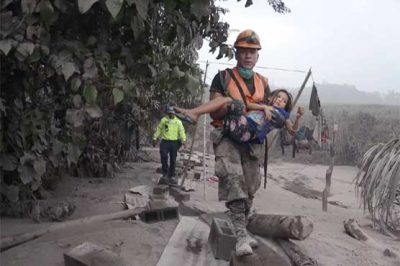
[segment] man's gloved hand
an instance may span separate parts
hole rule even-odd
[[[153,146],[154,148],[157,144],[159,142],[155,139],[154,138],[152,142]]]

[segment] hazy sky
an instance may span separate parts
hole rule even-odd
[[[302,0],[283,0],[292,12],[283,15],[274,12],[265,0],[253,0],[254,4],[248,8],[244,8],[245,1],[230,0],[225,2],[216,2],[230,10],[223,18],[230,26],[231,31],[228,43],[233,44],[238,32],[248,28],[255,30],[260,35],[262,48],[257,66],[304,70],[307,71],[311,66],[315,82],[320,83],[324,82],[355,85],[358,90],[371,92],[375,91],[386,92],[390,90],[400,91],[400,0]],[[304,79],[306,73],[287,72],[268,69],[255,69],[269,78],[272,86],[284,86],[299,87]],[[216,63],[216,54],[210,54],[208,44],[205,42],[199,54],[201,67],[206,66],[202,61],[209,60]],[[219,68],[220,70],[228,67],[223,65],[211,64],[207,76],[208,84]],[[229,61],[225,59],[218,62],[237,63],[234,59]]]

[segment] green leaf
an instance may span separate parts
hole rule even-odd
[[[209,0],[193,0],[190,9],[191,13],[200,21],[201,20],[203,16],[208,16],[210,11],[209,8]]]
[[[89,114],[89,117],[95,119],[93,118],[98,118],[102,117],[103,113],[101,109],[97,106],[93,106],[95,107],[85,107],[85,111],[88,116]]]
[[[12,0],[2,0],[0,3],[0,9],[4,9],[6,7],[11,3],[14,1]]]
[[[82,107],[82,97],[79,95],[77,94],[73,96],[72,100],[74,107],[78,109]]]
[[[65,119],[67,123],[76,128],[79,127],[83,126],[84,114],[82,110],[68,109],[67,110],[65,114]]]
[[[147,16],[148,10],[149,0],[134,0],[136,8],[137,11],[140,17],[144,20],[148,19],[147,18]]]
[[[92,57],[88,57],[90,58],[86,58],[83,65],[84,73],[82,77],[84,78],[82,79],[92,79],[97,77],[98,73],[97,67],[95,61]]]
[[[7,186],[6,191],[7,198],[10,202],[15,203],[17,203],[19,200],[19,187],[14,185],[9,185],[11,186]]]
[[[25,164],[26,163],[32,163],[35,158],[35,157],[32,153],[28,152],[25,152],[23,156],[21,158],[20,156],[20,161],[21,165]]]
[[[174,10],[177,3],[176,4],[176,0],[165,0],[164,3],[165,7],[167,11],[170,11]]]
[[[71,143],[69,143],[67,147],[67,160],[68,166],[71,166],[72,162],[73,163],[76,165],[78,161],[81,154],[81,150],[80,150],[79,146]]]
[[[79,89],[82,83],[81,79],[78,77],[74,77],[71,81],[71,88],[72,92],[77,92]]]
[[[20,43],[17,47],[17,51],[25,58],[31,55],[32,55],[33,52],[35,48],[35,45],[33,43],[27,42],[23,42],[25,43]]]
[[[4,103],[4,99],[0,98],[0,111],[4,113],[5,115],[6,111],[6,108]],[[0,127],[1,129],[1,124]]]
[[[173,69],[172,74],[171,72],[171,77],[177,79],[181,78],[185,76],[185,73],[181,71],[180,71],[178,66],[175,66]]]
[[[91,84],[88,84],[87,86],[86,84],[83,90],[82,95],[84,98],[87,104],[92,105],[93,105],[96,103],[97,95],[98,94],[97,90],[95,86]]]
[[[38,1],[34,0],[21,0],[21,8],[23,12],[23,13],[32,14],[34,11],[36,6],[36,2]]]
[[[35,176],[35,171],[33,167],[29,164],[23,164],[18,167],[18,170],[20,174],[20,178],[23,184],[25,184],[25,185],[32,182],[32,181]]]
[[[42,177],[43,175],[46,171],[46,161],[42,159],[35,159],[33,163],[33,167],[38,177]]]
[[[143,22],[139,16],[133,16],[131,21],[131,25],[130,25],[133,32],[133,33],[135,40],[137,40],[142,32],[144,28]]]
[[[5,54],[3,55],[7,56],[10,50],[17,45],[17,42],[15,40],[11,39],[6,39],[4,40],[0,40],[0,50]]]
[[[50,0],[41,0],[40,5],[40,15],[41,21],[43,21],[45,25],[49,26],[51,21],[54,10],[53,6],[52,5],[49,1]]]
[[[65,81],[69,81],[67,80],[72,76],[76,69],[75,64],[71,62],[63,62],[61,66],[61,70],[63,75],[64,75]]]
[[[117,17],[123,5],[124,0],[106,0],[105,4],[106,4],[108,11],[109,11],[115,20]]]
[[[151,77],[155,77],[157,75],[157,71],[156,71],[155,67],[150,64],[147,64],[148,67],[150,71],[151,75]]]
[[[196,91],[200,86],[200,81],[188,73],[186,73],[186,88],[187,88],[191,91]]]
[[[28,63],[34,63],[39,61],[42,57],[41,53],[39,49],[34,49],[34,51],[32,55],[28,58]]]
[[[8,171],[14,171],[16,168],[17,170],[18,161],[17,157],[12,154],[6,154],[2,153],[0,157],[1,158],[0,165],[3,169],[3,170]]]
[[[116,105],[124,99],[124,92],[122,90],[115,88],[114,88],[112,92],[114,101],[114,105]]]
[[[94,3],[95,3],[99,0],[78,0],[78,5],[80,13],[82,14],[88,11]]]

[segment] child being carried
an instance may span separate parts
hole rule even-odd
[[[243,102],[239,100],[233,100],[229,97],[218,97],[206,103],[192,109],[186,109],[175,107],[178,117],[183,120],[192,123],[196,123],[200,115],[213,112],[225,106],[227,111],[224,120],[224,134],[228,135],[234,141],[240,142],[263,143],[266,136],[269,132],[275,128],[281,128],[285,126],[291,134],[294,134],[298,127],[298,120],[304,113],[304,107],[299,107],[297,111],[295,123],[293,125],[289,118],[292,107],[292,98],[289,92],[283,89],[280,89],[273,92],[270,101],[271,106],[258,103],[247,103],[248,113],[245,112],[245,106]]]

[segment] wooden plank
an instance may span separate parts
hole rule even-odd
[[[76,226],[80,226],[83,224],[88,224],[101,222],[111,220],[128,218],[136,215],[143,211],[143,208],[135,208],[137,209],[126,210],[113,213],[109,214],[103,214],[64,222],[51,225],[49,227],[32,232],[24,233],[16,235],[4,237],[0,239],[0,250],[2,251],[7,249],[40,237],[48,233],[67,228]]]
[[[164,250],[156,266],[171,266],[180,265],[203,266],[226,266],[230,264],[226,261],[220,260],[215,260],[208,244],[208,239],[210,228],[198,218],[182,216],[180,221]]]

